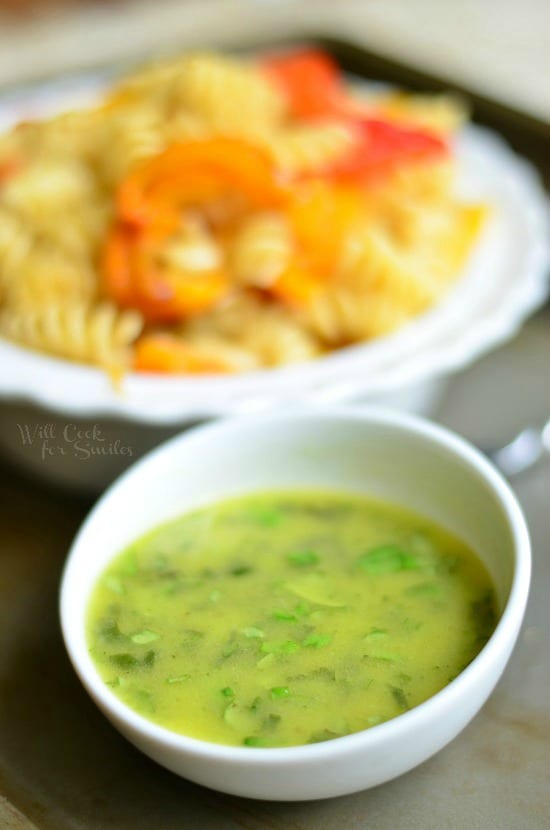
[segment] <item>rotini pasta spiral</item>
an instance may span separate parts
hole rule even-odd
[[[272,303],[258,298],[251,294],[236,295],[202,318],[189,322],[182,330],[182,336],[190,342],[220,336],[228,343],[255,355],[260,365],[270,366],[307,360],[319,355],[322,349],[313,333],[309,332],[297,319]]]
[[[103,303],[92,305],[73,303],[59,303],[46,306],[34,311],[5,311],[0,314],[0,332],[9,338],[24,345],[83,362],[96,363],[112,370],[126,366],[129,358],[129,347],[142,330],[142,319],[138,313],[131,311],[121,311],[111,304]]]
[[[136,108],[123,108],[121,112],[115,112],[109,120],[103,139],[104,149],[99,159],[100,170],[107,184],[114,185],[131,169],[137,164],[145,159],[155,156],[163,150],[166,145],[166,138],[160,116],[154,107],[144,107]]]
[[[28,231],[25,225],[17,215],[4,208],[0,204],[0,301],[5,301],[10,287],[17,278],[20,266],[27,256],[32,247],[32,236]]]
[[[6,208],[11,209],[29,223],[37,221],[41,216],[50,212],[61,212],[76,207],[91,198],[94,190],[90,174],[82,165],[65,160],[64,162],[41,162],[28,166],[17,175],[9,179],[2,188],[2,201]]]
[[[230,266],[237,282],[244,285],[268,288],[285,269],[289,264],[292,254],[292,242],[290,228],[284,218],[277,214],[264,214],[254,215],[241,226],[235,237],[230,250]]]
[[[65,304],[92,302],[98,295],[95,271],[86,259],[74,259],[60,255],[59,250],[55,248],[39,247],[34,246],[19,263],[16,271],[6,288],[5,301],[16,309],[27,310],[46,308],[51,304]]]
[[[395,245],[383,229],[372,226],[360,234],[354,233],[348,238],[338,276],[313,295],[308,303],[299,313],[299,318],[321,338],[330,344],[343,344],[378,336],[390,332],[402,325],[404,321],[430,306],[442,292],[443,286],[439,284],[432,270],[424,269],[402,249]]]
[[[174,269],[188,273],[198,273],[222,267],[223,253],[222,249],[213,236],[201,222],[189,217],[182,225],[180,230],[166,246],[160,257],[163,263]]]
[[[307,173],[321,169],[346,153],[354,144],[354,134],[350,127],[339,123],[328,123],[296,126],[274,132],[263,140],[263,144],[273,155],[282,170],[291,173]]]
[[[261,367],[261,357],[252,349],[241,344],[234,343],[219,335],[198,334],[182,337],[182,342],[187,345],[198,360],[215,361],[226,367],[227,371],[236,372],[250,371]]]
[[[436,131],[447,132],[452,132],[460,128],[468,118],[468,108],[464,99],[457,96],[445,95],[412,95],[402,92],[397,92],[383,97],[379,100],[377,108],[382,115],[398,122],[413,123]]]
[[[202,117],[211,129],[218,131],[228,131],[240,134],[244,131],[252,133],[275,126],[284,113],[284,100],[275,87],[259,73],[251,70],[248,65],[216,54],[196,54],[182,60],[174,91],[175,103]]]

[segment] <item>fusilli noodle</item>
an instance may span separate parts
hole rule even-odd
[[[237,282],[246,285],[268,288],[285,269],[289,263],[292,255],[292,242],[290,228],[284,218],[276,214],[257,214],[244,222],[236,235],[230,250],[230,266]]]
[[[76,303],[51,304],[36,311],[5,311],[0,314],[0,333],[26,346],[69,357],[74,360],[99,364],[107,368],[114,369],[126,365],[129,347],[143,329],[140,315],[132,311],[120,311],[111,304],[101,303],[93,306]]]

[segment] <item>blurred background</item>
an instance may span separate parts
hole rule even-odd
[[[489,96],[550,123],[550,86],[548,80],[550,45],[550,7],[546,0],[454,0],[337,0],[184,0],[0,0],[0,86],[72,69],[83,68],[150,52],[169,50],[195,44],[230,45],[265,38],[285,37],[290,33],[329,32],[336,36],[346,36],[391,58],[398,59]]]

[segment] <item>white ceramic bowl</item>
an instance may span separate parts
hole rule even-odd
[[[109,483],[127,464],[164,438],[199,420],[295,405],[359,401],[393,406],[428,415],[440,391],[442,377],[465,366],[510,337],[547,295],[550,257],[548,202],[537,171],[492,132],[469,125],[455,141],[459,189],[464,196],[492,205],[492,219],[455,288],[436,307],[389,336],[341,350],[316,361],[232,376],[156,377],[129,373],[121,390],[115,390],[103,372],[19,347],[0,338],[0,449],[15,462],[38,476],[80,489],[97,490]],[[99,72],[41,84],[0,97],[0,130],[6,129],[23,117],[41,117],[92,103],[110,83],[109,73]],[[102,433],[89,455],[75,451],[74,442],[66,440],[65,432],[94,430]],[[21,430],[38,428],[37,441],[22,441]],[[47,448],[39,434],[43,427],[53,436]],[[129,448],[131,455],[115,450],[119,444]]]
[[[513,335],[525,319],[547,297],[550,256],[550,225],[547,199],[536,171],[492,132],[469,126],[456,141],[458,189],[465,197],[491,205],[491,217],[460,278],[443,300],[430,310],[387,336],[338,350],[318,360],[232,375],[178,376],[158,376],[129,372],[117,390],[102,370],[77,364],[24,348],[0,338],[0,394],[7,399],[23,399],[70,418],[117,418],[138,424],[181,427],[186,422],[288,406],[330,401],[373,400],[464,366]]]
[[[345,794],[379,784],[403,773],[430,757],[456,736],[481,707],[501,675],[517,637],[527,601],[530,573],[530,549],[527,527],[515,498],[499,474],[475,449],[446,430],[416,418],[374,409],[337,408],[328,410],[241,417],[198,428],[167,442],[135,465],[109,489],[91,513],[74,542],[63,577],[61,592],[61,620],[66,646],[74,666],[89,694],[118,730],[146,754],[169,769],[196,782],[229,793],[258,798],[288,800],[314,799]],[[84,618],[92,586],[110,559],[132,540],[159,523],[199,505],[250,490],[312,486],[363,492],[410,507],[459,535],[476,550],[492,575],[500,605],[500,618],[494,634],[473,662],[443,690],[412,710],[372,729],[319,744],[286,748],[258,749],[224,746],[182,736],[151,723],[122,703],[102,681],[87,650]]]

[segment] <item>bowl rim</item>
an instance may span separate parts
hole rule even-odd
[[[387,741],[406,738],[410,726],[426,726],[473,690],[480,670],[486,668],[516,639],[527,604],[531,570],[530,538],[525,518],[514,493],[498,471],[473,445],[448,429],[425,419],[374,406],[356,407],[338,407],[323,408],[303,407],[294,411],[235,417],[196,427],[164,442],[133,465],[110,486],[88,515],[72,543],[61,579],[59,609],[64,644],[74,668],[85,688],[102,710],[151,743],[187,756],[221,762],[226,761],[246,764],[252,761],[255,766],[275,766],[336,758],[357,750],[371,750]],[[154,723],[127,706],[104,684],[85,646],[81,648],[78,641],[82,637],[87,604],[83,603],[77,621],[71,616],[69,594],[76,571],[84,564],[82,551],[96,519],[114,495],[119,494],[131,479],[143,477],[146,470],[177,453],[179,448],[197,439],[246,427],[247,423],[276,426],[311,419],[360,421],[367,425],[390,426],[437,445],[484,482],[496,497],[511,535],[514,560],[510,591],[492,635],[473,661],[453,680],[438,692],[411,709],[383,723],[355,733],[315,744],[253,749],[215,743],[179,734]]]

